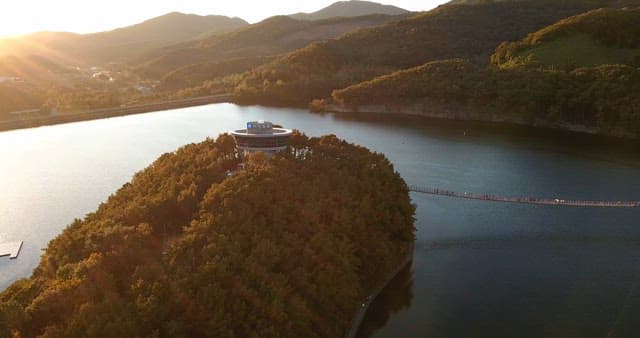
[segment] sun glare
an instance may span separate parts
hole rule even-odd
[[[64,0],[54,2],[27,0],[12,3],[10,7],[0,12],[0,36],[19,35],[39,31],[65,31],[83,33],[113,29],[118,27],[132,24],[166,12],[162,6],[151,6],[146,2],[130,2],[119,1],[105,2]]]

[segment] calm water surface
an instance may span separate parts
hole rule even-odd
[[[241,126],[248,120],[264,119],[317,136],[330,133],[387,155],[408,183],[445,189],[505,195],[579,199],[640,200],[640,149],[635,145],[606,144],[598,138],[543,132],[531,133],[516,129],[495,129],[480,125],[433,121],[419,118],[360,115],[315,115],[299,110],[217,104],[146,114],[0,133],[0,242],[24,240],[23,250],[18,260],[0,259],[0,290],[18,278],[28,276],[38,263],[41,250],[75,218],[81,218],[161,154]],[[361,331],[361,336],[394,337],[640,337],[640,209],[588,209],[494,203],[411,194],[417,209],[417,239],[413,266],[400,274],[373,304]]]

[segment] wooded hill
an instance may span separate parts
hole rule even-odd
[[[579,1],[575,0],[559,1],[536,0],[532,1],[484,3],[475,5],[446,5],[411,18],[349,34],[337,39],[314,44],[279,58],[244,75],[236,89],[240,102],[306,106],[312,99],[328,97],[333,89],[339,89],[395,71],[420,65],[430,61],[451,58],[464,58],[479,64],[486,64],[490,56],[501,42],[519,40],[528,34],[564,18],[596,8],[622,6],[640,2],[636,1]]]
[[[413,212],[406,185],[385,157],[331,136],[311,139],[295,132],[287,153],[269,160],[257,155],[247,160],[247,169],[226,178],[225,171],[236,167],[239,161],[232,136],[225,135],[163,155],[148,168],[138,173],[94,212],[75,222],[49,244],[32,276],[18,281],[0,294],[0,337],[49,337],[338,337],[343,335],[365,295],[395,269],[399,260],[407,254],[414,240]]]
[[[401,71],[339,90],[334,91],[332,97],[334,104],[352,110],[365,110],[373,105],[388,107],[390,111],[403,107],[411,107],[416,114],[433,115],[446,118],[498,121],[563,128],[586,127],[603,134],[639,138],[640,134],[640,73],[637,68],[623,65],[605,65],[589,68],[580,68],[570,71],[541,70],[525,67],[502,68],[479,66],[460,59],[433,62],[414,68]]]
[[[206,82],[222,81],[224,77],[235,74],[240,74],[264,64],[274,59],[276,57],[262,56],[256,56],[254,57],[243,57],[233,58],[194,64],[182,67],[172,71],[161,77],[159,85],[156,88],[157,91],[173,91],[201,86]],[[233,91],[234,85],[230,85],[229,87],[224,89],[225,92]]]
[[[491,58],[497,65],[477,66],[462,60],[450,60],[430,63],[384,76],[333,92],[333,101],[340,106],[355,109],[366,105],[397,106],[413,106],[416,113],[428,115],[437,114],[451,118],[467,115],[480,120],[505,120],[534,125],[539,124],[562,127],[583,126],[604,134],[639,138],[640,132],[640,68],[619,63],[620,53],[599,53],[596,66],[576,68],[577,60],[597,60],[592,56],[575,55],[574,45],[564,43],[577,37],[588,38],[592,47],[605,51],[624,50],[640,59],[640,9],[605,10],[600,9],[566,19],[530,35],[520,42],[502,44]],[[565,64],[565,57],[573,61]],[[552,48],[559,49],[551,53]]]
[[[335,18],[323,20],[309,21],[298,20],[285,16],[277,16],[229,33],[179,44],[155,51],[144,56],[139,60],[144,60],[137,68],[136,72],[142,76],[149,78],[160,78],[177,69],[188,66],[195,71],[191,73],[196,77],[198,63],[203,65],[238,58],[251,58],[269,56],[275,56],[301,48],[314,41],[336,38],[348,32],[363,28],[381,25],[385,23],[399,18],[386,15],[370,15],[351,18]]]

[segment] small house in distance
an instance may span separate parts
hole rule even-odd
[[[264,120],[247,122],[246,129],[242,129],[233,131],[231,133],[235,140],[238,151],[242,156],[255,152],[262,152],[269,156],[286,150],[289,142],[289,139],[292,134],[292,130],[288,129],[273,127],[272,123]]]

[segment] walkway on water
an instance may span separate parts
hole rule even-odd
[[[499,202],[514,203],[545,205],[584,207],[628,208],[640,207],[640,201],[606,201],[584,200],[576,200],[555,199],[527,197],[505,197],[493,195],[464,192],[463,193],[439,189],[412,185],[408,187],[409,191],[427,194],[437,195],[450,197]]]

